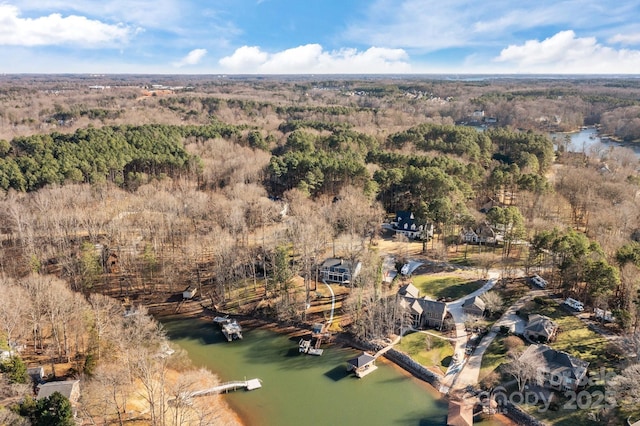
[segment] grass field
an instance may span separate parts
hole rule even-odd
[[[587,426],[596,426],[605,424],[590,417],[590,410],[597,414],[597,410],[582,409],[576,408],[570,408],[573,404],[566,404],[565,399],[560,398],[557,405],[552,406],[552,409],[544,410],[542,406],[538,407],[531,405],[520,405],[520,407],[531,414],[538,419],[542,421],[546,424],[550,424],[556,426],[572,426],[576,425]]]
[[[448,341],[434,336],[418,332],[414,332],[405,336],[401,339],[400,343],[396,345],[396,349],[406,353],[417,362],[427,367],[432,366],[438,367],[444,373],[446,371],[454,352],[452,344]]]
[[[471,280],[467,278],[454,275],[418,275],[413,277],[413,285],[419,289],[421,295],[426,295],[436,299],[441,298],[449,298],[454,300],[464,296],[480,288],[486,282],[483,280]]]

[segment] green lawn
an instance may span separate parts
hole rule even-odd
[[[498,334],[488,347],[483,356],[478,380],[480,381],[490,373],[500,366],[506,359],[507,349],[504,344],[504,340],[505,336]]]
[[[455,300],[467,295],[480,288],[484,285],[485,280],[470,280],[456,276],[443,276],[423,275],[413,276],[413,285],[419,289],[421,295],[426,295],[437,299],[443,297]]]
[[[407,354],[415,361],[427,367],[432,366],[438,367],[443,373],[445,373],[453,355],[454,349],[452,345],[449,341],[433,336],[418,332],[414,332],[404,336],[395,348]]]
[[[557,405],[552,403],[552,408],[548,410],[544,410],[541,405],[540,407],[529,405],[520,405],[521,408],[546,424],[550,424],[556,426],[573,426],[577,425],[586,426],[596,426],[604,424],[594,420],[588,415],[591,410],[578,408],[572,409],[568,409],[571,405],[565,407],[566,400],[560,396]]]

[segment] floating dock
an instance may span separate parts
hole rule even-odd
[[[321,349],[317,347],[313,347],[311,343],[313,342],[311,340],[307,340],[303,338],[299,342],[299,352],[311,355],[319,356],[323,354],[323,349]]]
[[[213,321],[218,324],[221,328],[222,333],[229,342],[236,339],[243,339],[241,326],[239,325],[235,319],[230,319],[227,317],[214,317]]]

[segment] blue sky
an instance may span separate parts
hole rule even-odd
[[[0,0],[0,73],[165,73],[203,74],[466,73],[640,74],[640,1],[544,0],[516,2],[512,0],[461,1],[457,0],[147,0]]]

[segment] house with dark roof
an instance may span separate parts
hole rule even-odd
[[[429,327],[441,329],[448,311],[446,303],[429,299],[426,297],[419,297],[419,292],[417,288],[411,284],[402,286],[398,292],[399,302],[404,309],[408,310],[412,320],[412,326],[415,328],[422,328]]]
[[[533,342],[540,343],[550,342],[555,339],[558,329],[558,325],[547,316],[536,314],[531,314],[528,318],[528,322],[523,332],[524,337]]]
[[[344,259],[336,258],[329,258],[321,265],[319,270],[321,278],[325,281],[342,284],[348,284],[358,275],[361,269],[361,262],[351,262]]]
[[[427,239],[433,237],[433,224],[427,223],[421,223],[417,220],[412,212],[406,211],[398,211],[395,216],[395,220],[391,222],[391,224],[396,233],[403,235],[410,239]]]
[[[538,367],[538,384],[545,387],[562,391],[569,390],[575,391],[578,387],[582,386],[586,377],[589,363],[574,357],[565,352],[555,350],[546,345],[540,344],[533,344],[526,349],[520,357],[526,360],[537,359]]]
[[[36,399],[42,399],[51,396],[54,392],[58,392],[71,401],[72,406],[76,405],[80,397],[80,380],[68,380],[66,381],[57,381],[49,382],[39,385]]]
[[[485,302],[479,296],[475,296],[470,298],[466,299],[462,306],[463,312],[468,315],[479,317],[481,317],[484,315],[485,307]]]

